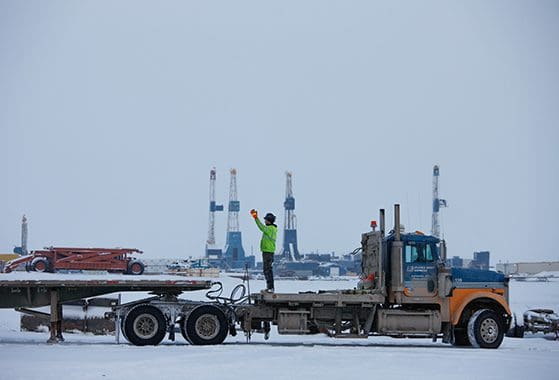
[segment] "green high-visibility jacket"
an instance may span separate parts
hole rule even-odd
[[[268,252],[275,253],[276,248],[277,228],[276,224],[267,225],[263,224],[258,218],[255,218],[255,221],[258,227],[263,233],[261,241],[260,248],[262,252]]]

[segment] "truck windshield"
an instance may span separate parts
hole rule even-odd
[[[424,262],[433,262],[434,260],[431,245],[426,243],[406,242],[405,249],[405,263]]]

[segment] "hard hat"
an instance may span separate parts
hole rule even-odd
[[[276,219],[276,217],[271,213],[267,213],[264,218],[264,220],[271,222],[269,223],[274,223]]]

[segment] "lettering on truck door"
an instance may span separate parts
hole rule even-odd
[[[411,297],[431,297],[436,294],[437,274],[436,252],[435,245],[429,242],[413,241],[406,241],[404,248],[404,285],[406,289],[404,292],[405,295]]]

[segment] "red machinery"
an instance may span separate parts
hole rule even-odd
[[[39,272],[53,272],[60,269],[85,270],[106,270],[110,272],[121,272],[127,274],[141,275],[144,271],[144,264],[140,261],[130,255],[134,253],[143,253],[138,249],[119,248],[74,248],[50,247],[43,250],[36,250],[27,255],[8,262],[5,268],[5,272],[10,272],[20,265],[25,263],[27,270],[33,270]]]

